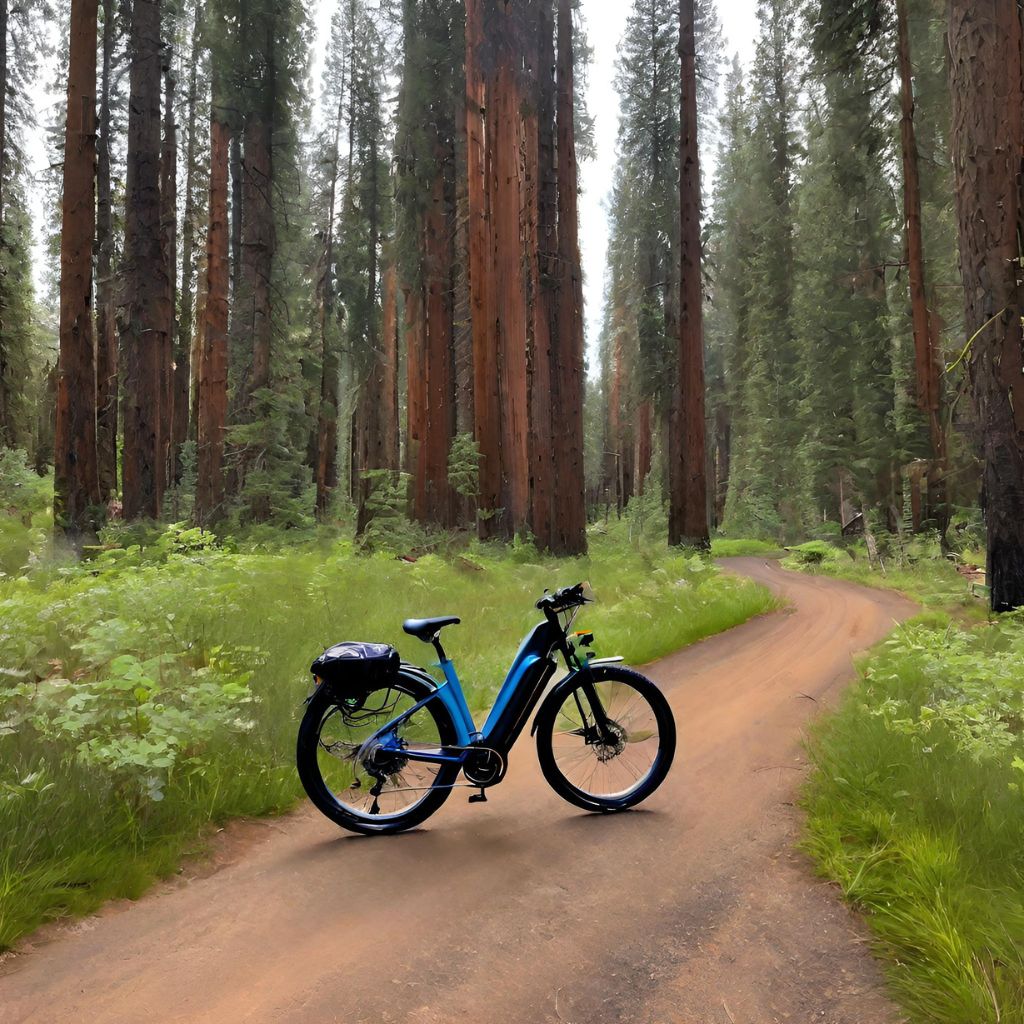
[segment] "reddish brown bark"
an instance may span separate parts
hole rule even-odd
[[[680,252],[681,276],[679,330],[678,379],[674,400],[675,422],[669,436],[669,489],[670,493],[669,544],[706,547],[709,543],[705,405],[702,263],[700,228],[701,192],[698,139],[694,21],[694,0],[680,0],[681,109],[680,192],[681,218]]]
[[[537,20],[532,57],[536,70],[533,102],[525,117],[526,149],[526,252],[530,274],[529,283],[530,320],[528,326],[528,388],[530,403],[530,449],[531,499],[530,524],[534,540],[539,550],[555,549],[556,489],[553,410],[556,406],[557,369],[552,365],[558,342],[558,291],[561,278],[557,264],[559,199],[555,149],[555,78],[554,27],[550,3],[537,4]]]
[[[577,555],[586,552],[586,517],[583,426],[584,348],[582,273],[578,236],[578,173],[575,146],[574,117],[574,66],[572,8],[571,0],[558,0],[558,89],[557,112],[558,160],[558,241],[559,299],[557,345],[551,357],[554,371],[553,404],[556,413],[552,440],[555,459],[555,475],[558,497],[552,550],[556,553]]]
[[[468,128],[467,95],[462,95],[456,111],[455,191],[455,241],[453,331],[455,378],[456,432],[460,434],[472,434],[474,429],[473,370],[473,339],[469,268]],[[468,509],[469,522],[473,520],[475,510],[471,505]],[[468,510],[464,508],[460,519],[465,519]]]
[[[108,500],[117,494],[118,385],[118,343],[113,266],[114,236],[112,224],[111,168],[110,153],[111,129],[110,95],[113,51],[116,38],[114,0],[103,0],[102,62],[99,123],[97,143],[96,298],[97,455],[101,494]]]
[[[479,534],[483,540],[499,535],[500,523],[497,514],[502,505],[502,481],[499,368],[495,327],[493,265],[493,246],[490,204],[490,158],[488,144],[490,126],[485,114],[487,102],[486,66],[483,60],[485,0],[466,0],[467,160],[469,236],[469,278],[471,311],[474,394],[474,432],[481,455],[479,478]],[[410,361],[409,372],[411,381],[413,368]]]
[[[1002,612],[1024,605],[1024,335],[1024,271],[1019,240],[1024,236],[1024,175],[1024,37],[1019,6],[1004,0],[950,0],[948,37],[953,115],[952,142],[959,227],[961,271],[965,288],[966,334],[972,340],[967,357],[967,368],[978,418],[984,462],[984,500],[988,537],[988,579],[993,610]]]
[[[930,474],[929,503],[943,533],[948,519],[944,492],[947,455],[947,445],[941,417],[943,364],[938,319],[928,308],[922,221],[922,206],[918,150],[915,126],[915,104],[907,6],[906,0],[896,0],[898,36],[898,61],[901,89],[901,146],[904,182],[904,208],[907,260],[915,352],[917,404],[928,424],[933,466]]]
[[[219,108],[215,106],[211,113],[211,143],[205,298],[201,339],[200,373],[197,400],[197,446],[198,468],[195,515],[200,524],[208,523],[222,516],[224,499],[224,437],[227,413],[229,245],[228,206],[228,155],[230,131]]]
[[[413,513],[418,518],[426,518],[425,478],[415,470],[419,463],[420,446],[426,432],[426,415],[427,387],[425,369],[426,326],[424,316],[424,305],[422,285],[405,288],[405,323],[407,374],[407,425],[406,468],[413,478]]]
[[[425,400],[423,432],[419,438],[416,493],[419,500],[418,517],[444,527],[454,526],[456,507],[455,495],[448,484],[448,459],[455,433],[453,314],[453,287],[452,272],[454,253],[454,183],[450,178],[452,152],[439,136],[435,150],[436,169],[424,225],[423,264],[425,307],[423,362],[421,370],[424,378]]]
[[[244,154],[242,180],[241,250],[238,292],[235,298],[232,323],[241,351],[247,346],[252,352],[251,363],[244,386],[243,415],[251,415],[253,394],[269,385],[272,329],[271,308],[271,282],[275,249],[275,237],[272,201],[272,125],[269,118],[255,113],[248,118],[244,130]]]
[[[159,518],[163,496],[166,412],[163,399],[164,367],[169,347],[168,330],[170,289],[162,235],[160,191],[161,117],[160,0],[135,0],[132,6],[130,44],[131,59],[122,309],[121,322],[121,345],[125,358],[124,441],[122,454],[124,515],[128,519]]]
[[[197,113],[198,105],[198,68],[201,57],[204,8],[201,1],[195,9],[188,88],[185,157],[185,197],[182,226],[182,256],[179,317],[175,343],[175,375],[172,432],[172,443],[174,451],[173,481],[180,484],[182,471],[181,446],[193,432],[191,423],[190,390],[197,373],[197,366],[193,359],[197,329],[195,324],[196,306],[194,291],[197,284],[197,273],[195,265],[195,245],[197,210],[196,188],[198,137]]]
[[[95,221],[95,104],[98,8],[96,0],[72,0],[70,16],[67,109],[63,174],[60,303],[60,344],[57,387],[54,524],[74,540],[93,526],[89,509],[101,502],[96,450],[96,395],[92,309],[92,262]]]
[[[176,284],[178,227],[177,222],[177,168],[178,146],[174,102],[176,83],[169,53],[165,53],[164,82],[164,124],[160,179],[161,197],[161,226],[163,238],[163,254],[167,285],[166,318],[164,336],[165,351],[161,360],[163,425],[163,456],[161,460],[162,485],[161,490],[174,481],[179,444],[184,440],[183,427],[185,421],[183,416],[179,427],[178,372],[175,361],[176,320],[175,315],[177,296]],[[187,382],[187,368],[183,367],[182,371]]]
[[[503,50],[489,103],[494,112],[494,132],[488,136],[491,153],[491,202],[496,341],[498,355],[501,404],[501,438],[503,531],[508,537],[518,534],[528,527],[529,499],[528,418],[526,339],[527,299],[521,232],[521,214],[525,202],[524,129],[521,113],[524,101],[513,55]],[[507,37],[513,30],[508,26],[495,25],[495,35]],[[511,21],[511,15],[503,11],[496,20]]]

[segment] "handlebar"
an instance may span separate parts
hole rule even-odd
[[[561,589],[552,594],[546,593],[536,604],[537,609],[556,613],[566,611],[572,608],[579,607],[589,602],[585,594],[585,583],[581,583],[574,586]]]

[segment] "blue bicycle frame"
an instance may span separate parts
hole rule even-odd
[[[522,643],[482,729],[478,730],[467,703],[453,662],[446,657],[438,644],[441,656],[437,664],[444,676],[444,682],[438,683],[415,666],[403,665],[402,670],[430,680],[436,688],[434,692],[378,731],[364,745],[378,744],[382,752],[400,754],[404,759],[431,763],[464,765],[474,751],[483,748],[495,751],[504,757],[511,748],[538,702],[557,667],[552,655],[558,647],[571,658],[571,650],[557,624],[549,620],[536,626]],[[440,700],[450,715],[456,730],[458,753],[413,750],[401,745],[397,727],[432,700]]]

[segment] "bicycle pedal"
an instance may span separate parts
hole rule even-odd
[[[481,788],[479,793],[470,796],[468,802],[472,804],[475,803],[482,803],[489,802],[485,790]]]

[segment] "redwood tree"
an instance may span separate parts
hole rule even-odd
[[[703,299],[700,219],[701,192],[697,122],[697,93],[694,21],[694,0],[680,0],[681,109],[680,196],[681,226],[681,295],[679,325],[678,378],[673,410],[675,421],[669,440],[670,499],[669,532],[670,545],[709,546],[705,407]]]
[[[578,175],[576,154],[573,19],[571,0],[559,0],[558,15],[557,151],[558,155],[558,325],[553,343],[552,362],[553,438],[556,502],[555,526],[550,546],[555,554],[583,554],[586,550],[586,517],[583,426],[584,350],[582,272],[578,236]]]
[[[163,487],[174,483],[178,453],[177,446],[185,439],[181,430],[184,420],[177,395],[183,378],[187,382],[187,365],[182,367],[180,374],[175,362],[176,318],[177,291],[176,284],[178,225],[177,220],[177,171],[178,147],[175,111],[176,77],[172,60],[175,19],[173,10],[165,13],[166,32],[163,58],[164,114],[160,172],[162,253],[166,278],[167,298],[164,310],[163,352],[160,359],[162,424],[162,446],[159,466]]]
[[[159,518],[162,500],[165,417],[162,370],[169,350],[170,289],[161,224],[160,180],[161,158],[161,99],[160,0],[134,0],[131,13],[130,50],[130,101],[129,105],[125,232],[121,305],[121,344],[125,359],[124,439],[123,452],[123,502],[126,519],[145,517]]]
[[[113,273],[114,240],[111,175],[111,97],[114,49],[117,35],[113,0],[103,0],[102,61],[97,147],[96,296],[97,455],[101,494],[107,500],[117,493],[118,378],[118,338],[115,312],[116,300]]]
[[[70,16],[67,106],[63,174],[60,299],[60,344],[57,386],[54,521],[73,540],[92,527],[89,510],[101,502],[96,452],[96,389],[92,311],[92,265],[95,224],[95,109],[98,0],[72,0]]]
[[[1021,157],[1024,150],[1024,36],[1020,6],[1003,0],[950,0],[948,37],[953,118],[952,142],[959,226],[960,260],[965,292],[966,334],[971,340],[966,362],[978,419],[984,462],[984,503],[987,525],[988,580],[993,611],[1007,611],[1024,605],[1024,333],[1024,263],[1021,258],[1021,240],[1024,236],[1024,202]]]
[[[222,516],[225,490],[224,471],[224,445],[227,414],[229,248],[228,201],[228,152],[231,132],[216,81],[216,72],[210,123],[211,137],[205,296],[200,340],[201,348],[197,403],[197,477],[195,518],[201,525]]]

